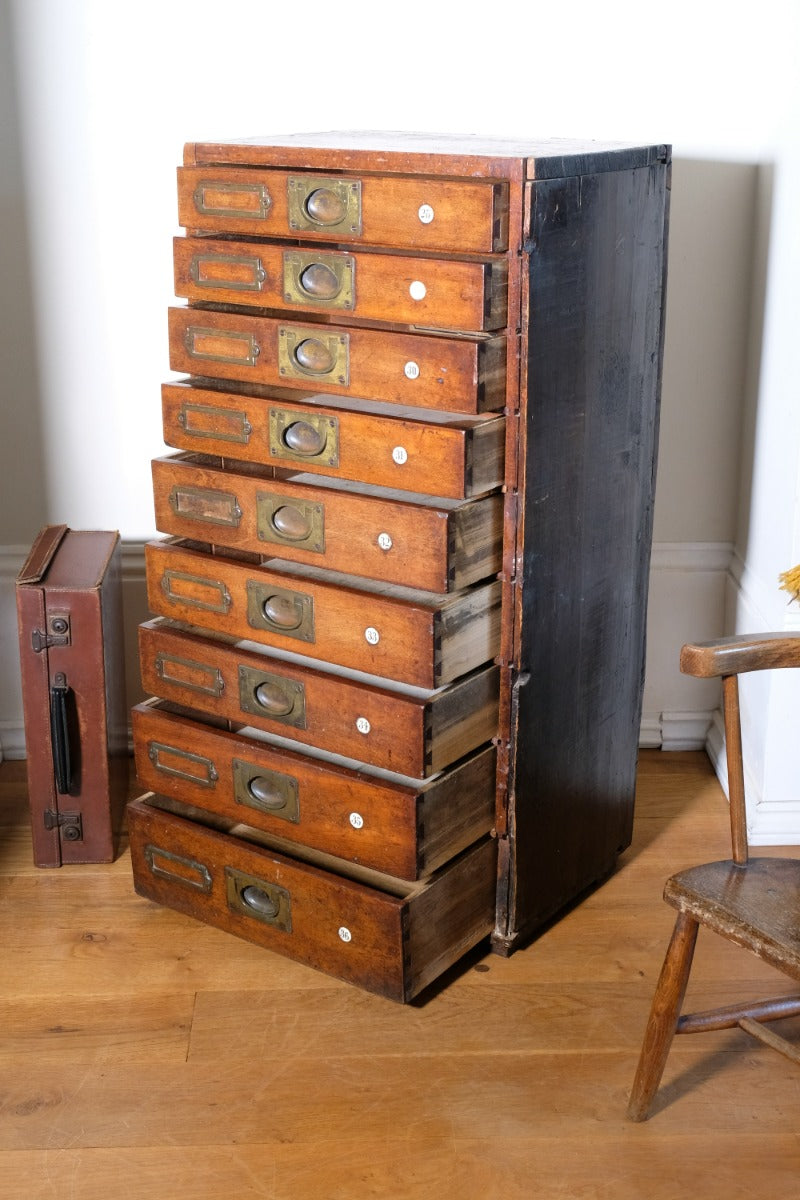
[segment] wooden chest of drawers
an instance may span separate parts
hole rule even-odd
[[[129,807],[134,880],[142,895],[396,1000],[409,1000],[485,936],[504,954],[608,874],[630,839],[641,692],[663,324],[669,179],[669,148],[377,134],[332,134],[188,145],[178,177],[179,220],[187,235],[174,241],[175,290],[188,303],[169,312],[170,366],[188,375],[162,387],[164,438],[177,453],[153,462],[156,523],[167,539],[146,548],[151,620],[140,629],[142,678],[154,698],[133,713],[137,768],[147,794]]]

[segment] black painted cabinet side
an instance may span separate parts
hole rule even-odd
[[[527,410],[524,445],[524,537],[516,747],[512,747],[511,826],[508,927],[497,931],[498,948],[510,948],[612,870],[618,853],[630,843],[641,708],[661,370],[669,166],[658,163],[639,169],[541,181],[532,185],[529,254],[530,286]]]

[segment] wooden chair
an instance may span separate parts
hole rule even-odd
[[[767,635],[723,639],[709,643],[683,646],[680,663],[682,672],[701,678],[722,677],[731,824],[732,859],[699,866],[676,874],[665,883],[664,899],[679,911],[656,990],[628,1108],[630,1120],[646,1120],[662,1075],[674,1034],[703,1032],[737,1026],[800,1064],[800,1050],[763,1024],[800,1013],[800,995],[689,1014],[681,1013],[698,931],[701,924],[751,952],[793,978],[800,978],[800,859],[748,857],[738,682],[738,675],[757,670],[800,666],[800,635]]]

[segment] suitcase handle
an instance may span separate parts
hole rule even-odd
[[[68,794],[72,785],[72,757],[70,751],[69,726],[67,700],[69,689],[64,673],[57,673],[50,689],[50,721],[54,771],[57,790],[59,794]]]

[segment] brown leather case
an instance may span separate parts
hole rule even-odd
[[[124,667],[119,533],[104,531],[74,531],[61,524],[42,528],[18,577],[16,590],[34,865],[41,867],[113,861],[127,790],[127,723]]]

